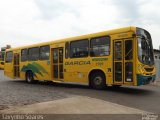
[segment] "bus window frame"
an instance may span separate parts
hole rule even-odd
[[[69,42],[65,42],[65,50],[64,48],[65,52],[65,59],[71,58],[70,57],[70,42],[68,41]],[[66,51],[66,50],[68,50],[67,54]]]
[[[50,45],[43,45],[45,46],[40,46],[39,49],[39,60],[42,61],[46,61],[50,60]],[[48,59],[41,59],[41,47],[45,47],[48,46],[49,48],[49,54]]]
[[[5,63],[12,63],[13,61],[13,51],[7,51],[6,54],[5,59]],[[12,53],[12,57],[11,61],[6,61],[7,57],[7,53]]]
[[[28,48],[23,48],[25,49],[21,49],[21,62],[25,62],[28,61],[28,57],[29,53]],[[27,50],[27,60],[22,61],[22,52],[23,50]]]
[[[41,47],[38,46],[36,47],[34,47],[28,48],[28,61],[39,61],[40,55],[40,49],[39,48]],[[35,49],[33,48],[38,48],[38,59],[36,60],[29,60],[29,50],[31,49]]]
[[[90,40],[87,38],[85,39],[78,40],[70,41],[69,46],[69,58],[73,59],[80,58],[88,58],[90,54],[89,55],[90,51],[90,47],[89,49],[90,45]],[[88,55],[83,57],[71,57],[71,43],[79,41],[85,41],[83,40],[87,40],[88,44]]]
[[[90,38],[90,49],[89,47],[90,53],[89,51],[90,57],[101,57],[110,56],[111,54],[111,38],[108,34],[107,36],[102,36],[94,37]],[[109,39],[109,52],[108,50],[109,54],[107,55],[99,56],[101,55],[97,56],[91,56],[91,42],[92,40],[97,38],[101,38],[102,37],[108,37]]]

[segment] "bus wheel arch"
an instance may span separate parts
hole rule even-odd
[[[88,76],[89,80],[89,86],[95,89],[104,89],[106,86],[106,78],[105,74],[102,70],[98,69],[95,69],[91,71],[90,72]]]

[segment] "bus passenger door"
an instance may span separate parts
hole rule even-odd
[[[123,82],[123,41],[121,40],[116,40],[114,41],[113,50],[114,54],[113,57],[114,55],[113,60],[114,58],[113,62],[114,66],[113,64],[114,68],[114,75],[113,73],[114,77],[113,75],[114,81],[114,83],[117,83],[122,84]]]
[[[14,70],[13,66],[14,64],[13,57],[13,52],[6,52],[5,59],[4,72],[5,75],[11,78],[14,78],[13,68]]]
[[[117,84],[133,84],[133,39],[125,39],[121,40],[114,40],[113,53],[114,53],[113,57],[114,73],[114,83]]]
[[[19,53],[15,53],[14,56],[14,63],[13,61],[14,66],[13,64],[14,68],[13,70],[14,72],[14,78],[19,78],[20,76],[20,71],[19,66],[20,68],[19,63]]]
[[[133,39],[125,39],[124,42],[124,83],[129,84],[133,84],[133,70],[134,72],[133,63],[134,65],[133,58],[133,50],[134,46],[133,48],[134,43],[133,45]]]
[[[64,79],[63,70],[63,55],[64,57],[63,51],[63,47],[60,47],[56,48],[52,48],[52,58],[51,56],[52,60],[51,58],[52,66],[51,64],[52,68],[51,67],[52,74],[52,78],[53,80],[62,81]]]

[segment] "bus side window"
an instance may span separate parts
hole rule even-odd
[[[102,37],[92,38],[91,41],[90,56],[95,57],[104,56],[108,56],[110,53],[110,37],[106,36]]]
[[[6,55],[6,63],[8,63],[12,62],[13,56],[13,52],[7,52]]]
[[[66,42],[65,45],[65,58],[68,59],[69,55],[69,42]]]
[[[21,50],[21,61],[24,62],[28,60],[28,49],[25,49]]]
[[[40,49],[40,60],[49,60],[50,51],[50,47],[48,45],[46,46],[41,46]]]
[[[39,58],[39,47],[34,47],[36,48],[30,48],[28,51],[28,60],[31,61],[37,61]]]
[[[89,43],[87,39],[84,40],[72,41],[70,45],[70,58],[75,58],[88,57],[88,53],[89,49],[88,50],[89,46],[88,48],[89,44]]]

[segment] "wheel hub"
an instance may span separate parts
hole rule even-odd
[[[100,85],[102,82],[102,78],[100,77],[95,77],[95,79],[94,80],[96,85]]]

